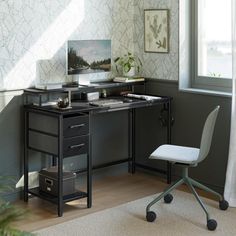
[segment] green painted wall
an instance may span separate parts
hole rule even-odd
[[[192,168],[190,171],[190,175],[198,180],[207,184],[219,191],[223,192],[227,164],[230,129],[231,105],[231,98],[216,96],[187,93],[178,91],[178,86],[177,82],[168,82],[156,80],[152,80],[147,83],[147,92],[151,94],[160,95],[168,95],[173,97],[172,108],[173,116],[175,120],[172,130],[172,144],[199,147],[202,129],[206,118],[208,114],[216,105],[220,105],[221,109],[217,120],[210,153],[208,157],[196,168]],[[153,167],[165,169],[166,165],[163,161],[158,161],[148,160],[148,155],[159,145],[165,143],[165,128],[161,127],[159,120],[159,112],[153,108],[151,108],[144,112],[140,110],[137,122],[139,127],[137,131],[137,143],[138,141],[137,159],[140,163],[144,163]],[[174,174],[179,176],[180,170],[176,167],[174,167]]]
[[[230,126],[231,99],[223,97],[194,94],[179,92],[177,83],[154,80],[150,80],[147,84],[147,92],[151,94],[173,96],[173,116],[175,120],[172,130],[172,143],[179,145],[194,146],[199,147],[200,139],[203,124],[207,115],[216,105],[220,105],[221,109],[217,121],[211,151],[209,157],[196,168],[194,168],[190,171],[191,176],[214,187],[222,193],[224,184],[228,153]],[[23,118],[22,109],[23,101],[22,96],[14,96],[1,112],[0,117],[0,171],[1,175],[13,175],[18,178],[22,175],[23,157]],[[127,148],[127,111],[96,115],[92,119],[91,130],[93,134],[93,160],[94,164],[101,164],[107,161],[112,161],[124,158],[128,152]],[[165,169],[167,163],[160,161],[152,161],[148,160],[148,156],[157,146],[166,142],[166,128],[161,126],[159,119],[161,107],[155,108],[145,108],[137,110],[136,123],[137,124],[136,135],[137,142],[136,144],[137,162],[161,169]],[[31,170],[38,170],[47,163],[47,156],[40,157],[37,153],[31,151]],[[65,162],[68,168],[75,169],[84,165],[85,158],[76,158],[67,159]],[[117,169],[117,173],[124,173],[127,169],[127,164],[111,168]],[[9,199],[14,199],[17,195],[12,193],[6,196]],[[174,175],[179,175],[179,169],[174,166]],[[100,172],[99,177],[103,174]]]

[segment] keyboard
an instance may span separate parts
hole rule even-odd
[[[121,104],[123,104],[123,101],[115,99],[99,99],[101,100],[92,101],[89,103],[90,105],[97,106],[105,107],[106,106],[111,106]]]

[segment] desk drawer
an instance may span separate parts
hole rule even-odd
[[[88,153],[89,147],[89,137],[90,136],[86,135],[84,136],[69,138],[64,139],[63,146],[63,156],[66,157],[78,155],[86,153]]]
[[[77,116],[75,117],[65,118],[63,122],[63,127],[64,137],[72,137],[76,136],[85,135],[89,133],[89,117],[90,116],[82,114],[84,115]]]
[[[47,115],[38,114],[38,113],[29,112],[29,128],[35,130],[41,131],[50,134],[58,135],[58,120],[56,117],[52,117]]]
[[[29,134],[28,144],[29,148],[33,148],[37,150],[49,153],[54,155],[58,155],[58,138],[45,134],[40,133],[36,131],[29,131],[28,136]]]

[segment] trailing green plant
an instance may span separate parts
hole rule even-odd
[[[211,77],[220,78],[221,76],[221,74],[220,73],[210,72],[209,75]]]
[[[129,53],[122,55],[124,56],[117,57],[114,61],[116,66],[116,70],[119,74],[120,70],[119,72],[120,67],[122,70],[122,72],[128,73],[131,69],[132,67],[136,68],[138,73],[140,72],[142,65],[142,63],[139,57],[138,56],[134,56],[131,52],[127,52]]]
[[[15,206],[11,204],[11,203],[4,200],[2,195],[8,191],[13,189],[12,186],[12,182],[13,178],[11,177],[0,176],[0,235],[3,236],[31,236],[34,234],[22,231],[21,231],[12,227],[12,223],[24,217],[27,211],[23,209]]]

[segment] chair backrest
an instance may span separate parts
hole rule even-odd
[[[205,124],[203,130],[201,139],[199,156],[197,162],[200,162],[205,159],[209,152],[211,144],[213,134],[216,121],[217,116],[220,108],[220,106],[217,106],[208,116],[205,122]]]

